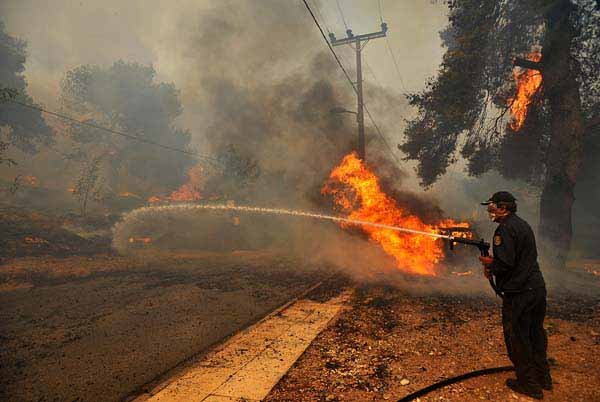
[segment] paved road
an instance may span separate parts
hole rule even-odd
[[[12,401],[116,401],[124,399],[186,358],[205,349],[223,338],[255,321],[327,274],[288,257],[267,253],[240,252],[223,255],[190,255],[138,260],[120,257],[98,256],[91,260],[81,257],[58,259],[37,258],[10,262],[0,268],[0,361],[0,400]]]

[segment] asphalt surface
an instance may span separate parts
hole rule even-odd
[[[13,260],[0,267],[0,396],[2,401],[117,401],[131,398],[166,372],[192,356],[200,354],[212,345],[259,319],[330,273],[307,265],[301,261],[273,253],[235,252],[226,254],[184,255],[138,258],[108,256],[55,258],[39,257]]]

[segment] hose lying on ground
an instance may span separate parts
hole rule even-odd
[[[433,391],[458,382],[464,381],[464,380],[479,376],[493,374],[508,371],[513,371],[515,367],[511,366],[504,366],[479,370],[478,370],[467,373],[454,377],[448,378],[439,382],[435,383],[424,388],[414,392],[398,400],[398,402],[407,402],[412,401],[417,398],[425,395]]]

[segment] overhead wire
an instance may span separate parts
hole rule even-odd
[[[409,92],[406,87],[396,58],[388,38],[386,35],[385,40],[386,46],[391,57],[400,81],[401,86],[405,93]]]
[[[396,162],[399,165],[401,165],[401,162],[395,154],[392,148],[382,133],[379,127],[372,116],[366,104],[363,101],[363,107],[367,114],[371,122],[375,128],[379,136],[389,151],[392,157]]]
[[[99,125],[85,121],[79,120],[70,116],[45,109],[39,106],[23,102],[13,99],[9,99],[8,101],[26,108],[32,109],[64,120],[72,122],[81,126],[85,126],[110,133],[110,134],[117,135],[132,140],[144,143],[172,151],[192,156],[196,158],[210,163],[216,165],[220,164],[220,161],[216,158],[196,153],[197,152],[182,149],[159,143],[142,137],[126,133]]]
[[[345,28],[347,32],[348,28],[344,15],[343,11],[339,2],[339,0],[336,0],[337,7],[342,19],[342,21],[345,27]]]
[[[304,4],[321,34],[323,39],[327,45],[331,53],[350,84],[355,92],[357,92],[357,89],[349,74],[329,41],[322,28],[311,8],[307,1],[308,0],[301,0]]]
[[[319,5],[319,0],[313,0],[313,3],[314,5],[319,18],[322,22],[325,27],[328,34],[331,33],[331,30],[330,30],[323,13]]]
[[[373,78],[375,82],[379,87],[383,87],[383,86],[375,74],[374,70],[371,67],[367,60],[365,59],[364,61],[368,71]]]
[[[405,93],[409,92],[407,89],[401,74],[398,62],[392,47],[389,40],[387,34],[385,37],[385,41],[388,52],[392,59],[392,61],[399,79],[402,88]],[[378,5],[380,20],[383,24],[384,20],[383,5],[383,0],[378,0]]]
[[[330,43],[314,13],[306,0],[302,0],[306,8],[313,20],[330,51],[355,93],[358,95],[358,90],[340,59]],[[378,126],[373,117],[365,102],[363,102],[363,107],[376,131],[382,141],[389,151],[392,157],[398,165],[402,164],[395,154],[392,148]],[[338,6],[339,8],[339,1]]]

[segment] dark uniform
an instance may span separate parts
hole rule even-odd
[[[493,244],[494,259],[489,269],[495,277],[497,289],[503,299],[502,312],[502,319],[504,335],[509,358],[515,366],[517,378],[520,384],[535,386],[549,386],[551,382],[546,354],[547,346],[547,339],[543,324],[546,311],[546,287],[537,260],[537,251],[534,233],[528,223],[512,212],[499,225],[494,233]]]

